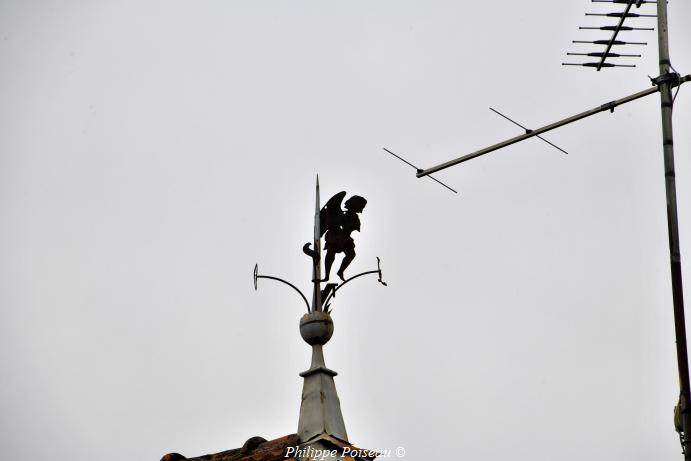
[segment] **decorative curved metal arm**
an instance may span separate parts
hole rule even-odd
[[[335,296],[336,292],[340,289],[346,284],[352,280],[365,275],[374,274],[378,274],[378,282],[387,287],[387,283],[382,280],[382,273],[380,265],[380,259],[381,258],[377,257],[377,270],[373,270],[360,273],[347,279],[337,286],[332,291],[323,302],[323,306],[328,306],[329,301]]]
[[[308,300],[302,292],[296,286],[289,282],[280,278],[271,276],[261,275],[258,274],[258,264],[256,264],[253,273],[253,277],[255,292],[257,289],[257,279],[262,278],[269,279],[281,282],[289,286],[295,290],[301,296],[305,303],[307,308],[308,313],[310,312],[310,308]]]

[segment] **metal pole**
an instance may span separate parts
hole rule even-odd
[[[680,392],[675,423],[680,433],[682,446],[685,460],[691,460],[691,414],[689,406],[690,399],[689,372],[684,308],[677,211],[674,158],[672,118],[672,97],[670,80],[663,78],[659,86],[661,98],[661,112],[667,212],[674,316]],[[667,14],[667,1],[657,1],[658,29],[659,69],[662,78],[670,73],[670,63],[668,43]]]

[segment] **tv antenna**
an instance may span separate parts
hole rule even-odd
[[[651,79],[652,87],[593,108],[520,135],[426,169],[418,169],[416,176],[420,178],[508,146],[542,134],[568,124],[605,111],[614,112],[615,107],[655,93],[659,93],[661,104],[662,138],[665,178],[669,248],[678,371],[680,384],[679,399],[674,412],[674,423],[679,436],[685,460],[691,461],[691,401],[683,293],[675,177],[672,117],[674,98],[671,90],[691,80],[691,74],[682,76],[672,67],[669,52],[667,18],[667,1],[627,0],[591,0],[597,3],[625,4],[625,11],[602,14],[606,17],[618,18],[618,24],[593,27],[581,27],[581,29],[595,29],[613,32],[608,40],[578,41],[573,43],[588,43],[605,46],[603,51],[577,54],[599,58],[597,62],[562,63],[568,65],[594,68],[598,71],[606,67],[632,67],[636,65],[613,62],[608,58],[633,57],[639,56],[611,52],[612,46],[644,45],[644,42],[629,42],[617,39],[620,32],[635,30],[653,30],[652,28],[624,26],[624,22],[629,18],[641,18],[656,17],[660,75]],[[656,16],[631,13],[632,6],[640,7],[650,3],[656,4]]]
[[[588,43],[598,45],[605,45],[604,51],[598,51],[585,53],[579,52],[566,52],[570,56],[584,56],[601,58],[596,62],[566,63],[561,64],[565,66],[575,66],[590,67],[594,68],[598,71],[605,67],[635,67],[635,64],[625,64],[606,62],[607,58],[632,57],[641,57],[641,54],[624,54],[616,53],[611,51],[613,46],[634,45],[647,45],[647,42],[634,42],[617,40],[618,34],[624,31],[635,31],[640,30],[651,31],[655,28],[627,26],[623,26],[627,18],[653,18],[657,15],[632,13],[630,11],[633,5],[639,8],[645,4],[657,3],[655,1],[633,0],[591,0],[595,3],[618,3],[626,5],[624,11],[619,12],[597,13],[585,13],[586,16],[618,18],[618,22],[616,25],[594,26],[582,26],[578,28],[581,30],[595,30],[612,31],[611,37],[606,40],[602,39],[591,41],[575,40],[571,43]]]

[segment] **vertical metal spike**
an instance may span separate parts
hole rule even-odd
[[[318,173],[316,179],[316,197],[315,204],[314,227],[313,246],[315,254],[313,261],[313,276],[312,278],[314,286],[312,306],[312,312],[320,311],[322,303],[321,296],[321,235],[320,212],[320,191]]]

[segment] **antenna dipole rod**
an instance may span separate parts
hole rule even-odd
[[[490,107],[489,109],[498,115],[525,130],[526,133],[530,132],[531,130],[520,124],[507,116],[496,110]],[[555,148],[565,154],[568,154],[568,152],[551,142],[541,136],[537,135],[536,137]]]
[[[626,64],[621,64],[603,63],[601,65],[598,61],[597,63],[591,62],[586,63],[562,63],[563,66],[574,66],[593,67],[597,68],[598,67],[604,68],[619,67],[627,67],[631,68],[636,67],[636,65]]]
[[[594,3],[616,3],[625,4],[629,3],[628,0],[590,0]],[[637,0],[636,3],[637,7],[643,4],[653,3],[653,4],[658,2],[655,1],[647,0]]]
[[[394,153],[390,150],[384,147],[383,150],[397,158],[413,168],[417,171],[421,171],[418,167],[409,162],[400,156]],[[428,177],[439,184],[448,189],[454,193],[458,193],[457,191],[449,186],[430,175]]]
[[[657,92],[659,87],[654,86],[650,88],[614,101],[609,102],[593,109],[583,112],[551,124],[542,127],[485,148],[438,165],[419,172],[415,175],[419,178],[464,162],[530,138],[593,115],[608,110],[612,111],[615,107],[641,98]],[[676,81],[669,83],[672,88],[691,80],[691,74],[680,78]]]
[[[653,31],[655,28],[646,28],[636,27],[622,26],[617,29],[617,26],[602,26],[598,27],[590,26],[579,26],[579,29],[584,30],[599,30],[618,31],[616,32],[623,31]]]
[[[567,52],[567,55],[587,56],[592,57],[641,57],[641,54],[629,54],[609,53],[599,52],[583,53]]]
[[[674,82],[664,78],[659,85],[661,104],[661,114],[663,145],[668,233],[672,290],[678,369],[680,389],[678,407],[679,417],[677,430],[680,430],[681,441],[685,460],[691,460],[691,422],[689,368],[688,360],[682,276],[676,193],[674,156],[672,114],[672,108],[673,100],[671,90]],[[657,3],[658,29],[659,70],[661,76],[668,76],[671,67],[668,42],[667,7],[665,0]]]
[[[590,41],[576,40],[572,40],[572,43],[582,43],[595,44],[608,45],[609,40],[596,40]],[[612,45],[647,45],[647,42],[631,42],[615,40],[612,43]]]
[[[656,15],[642,14],[632,13],[615,12],[611,13],[585,13],[585,16],[589,16],[612,17],[631,17],[635,18],[640,17],[656,17]]]

